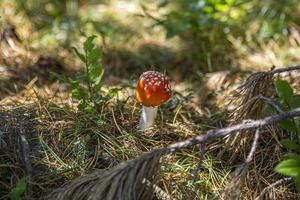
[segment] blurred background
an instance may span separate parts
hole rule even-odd
[[[81,64],[75,61],[72,46],[80,46],[86,36],[98,35],[97,41],[104,49],[104,65],[106,69],[106,77],[111,76],[128,79],[132,74],[139,73],[147,69],[156,69],[170,74],[174,80],[195,80],[204,73],[225,70],[255,70],[268,69],[273,66],[284,66],[299,63],[300,23],[300,4],[298,0],[188,0],[150,0],[146,1],[136,0],[1,0],[0,17],[0,24],[2,36],[0,61],[13,65],[31,65],[47,57],[55,58],[62,66],[66,66],[72,69],[79,69]],[[4,52],[5,39],[14,52]],[[12,62],[9,57],[14,57]],[[18,59],[13,55],[17,54]]]

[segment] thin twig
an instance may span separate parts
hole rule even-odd
[[[260,195],[255,198],[255,200],[259,200],[264,199],[264,195],[271,189],[276,186],[283,184],[285,182],[290,181],[294,178],[290,177],[286,177],[286,178],[281,179],[264,188],[260,194]]]
[[[258,140],[259,139],[260,129],[258,128],[255,132],[255,134],[252,145],[251,146],[250,152],[249,152],[247,157],[244,163],[237,168],[234,172],[233,175],[237,180],[238,176],[243,176],[247,171],[250,163],[253,159],[254,153],[256,149]]]
[[[260,95],[256,96],[249,100],[247,103],[252,103],[252,102],[257,100],[261,100],[273,107],[278,113],[283,113],[283,111],[279,106],[279,105],[275,104],[277,103],[272,100],[272,99],[262,96],[263,95]]]
[[[197,164],[197,166],[193,172],[192,175],[194,183],[195,182],[199,180],[199,172],[202,166],[202,162],[204,158],[205,150],[205,145],[206,145],[205,143],[201,143],[200,145],[199,152],[199,160]]]
[[[284,72],[296,70],[300,70],[300,66],[298,65],[294,66],[292,66],[280,68],[266,72],[265,73],[272,75],[278,74]]]
[[[254,139],[252,144],[251,149],[249,153],[245,162],[248,163],[250,163],[253,159],[255,151],[257,147],[258,140],[259,138],[260,132],[259,128],[258,128],[255,133]]]
[[[113,109],[111,109],[111,113],[112,113],[113,120],[120,134],[123,134],[123,132],[117,122],[115,117]]]
[[[32,195],[32,167],[29,156],[30,152],[30,150],[28,142],[25,135],[26,132],[24,127],[23,120],[20,123],[20,128],[19,126],[20,134],[20,138],[22,150],[22,153],[24,161],[25,169],[26,173],[27,189],[27,198],[30,199],[31,199]]]

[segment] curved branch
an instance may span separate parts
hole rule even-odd
[[[300,66],[298,65],[296,66],[292,66],[281,68],[275,69],[264,73],[266,73],[272,75],[278,74],[284,72],[296,70],[300,70]]]
[[[226,136],[238,132],[236,131],[240,131],[258,128],[276,123],[285,119],[300,116],[300,108],[297,108],[292,110],[267,117],[262,119],[256,120],[246,120],[239,124],[232,126],[220,129],[212,130],[206,132],[206,133],[196,137],[172,144],[166,147],[161,149],[162,150],[163,150],[165,155],[166,154],[171,153],[179,150],[183,148],[187,148],[193,146],[197,144],[206,142],[212,139],[213,139]]]

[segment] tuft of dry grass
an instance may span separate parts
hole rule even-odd
[[[275,90],[273,82],[273,75],[267,72],[258,72],[250,75],[245,81],[245,83],[240,86],[233,95],[232,98],[233,104],[237,104],[237,108],[232,114],[232,119],[233,123],[238,123],[246,119],[257,119],[263,116],[262,109],[264,105],[264,102],[262,102],[258,99],[253,101],[253,98],[258,96],[271,97],[275,94]]]
[[[263,113],[262,111],[265,103],[259,99],[253,99],[258,96],[270,97],[275,94],[275,89],[273,83],[273,75],[266,72],[256,72],[258,73],[251,74],[239,88],[232,93],[230,104],[237,105],[230,115],[232,125],[233,124],[237,124],[244,120],[249,119],[257,119],[262,117]],[[224,150],[220,152],[219,157],[229,148],[233,148],[237,153],[241,149],[246,149],[249,145],[248,141],[250,141],[249,134],[240,133],[236,135],[227,137],[226,146]],[[235,159],[234,157],[238,154],[232,154],[231,161]]]
[[[149,200],[153,199],[154,193],[154,189],[153,185],[158,182],[160,167],[159,163],[160,155],[154,155],[146,159],[141,160],[137,159],[131,161],[117,166],[108,170],[98,171],[86,176],[84,176],[69,184],[49,194],[46,199],[57,199],[61,200],[66,199],[100,199],[115,200],[130,199],[135,200],[142,199]]]

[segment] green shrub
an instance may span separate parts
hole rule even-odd
[[[282,122],[279,125],[281,128],[290,133],[290,136],[281,140],[280,142],[289,152],[283,156],[283,160],[275,167],[275,171],[281,174],[288,176],[294,177],[296,181],[296,185],[298,190],[300,191],[300,132],[300,117],[294,117],[293,119],[289,119]],[[275,81],[276,92],[277,90],[278,97],[277,101],[283,111],[286,111],[291,109],[300,108],[300,100],[299,96],[294,95],[294,91],[293,90],[287,81],[279,79]]]
[[[218,70],[220,66],[228,66],[232,58],[230,54],[233,53],[233,47],[226,37],[230,34],[240,38],[246,38],[246,35],[250,33],[252,41],[244,41],[247,42],[261,42],[262,40],[270,38],[275,39],[283,35],[287,35],[290,24],[300,20],[300,18],[293,14],[298,4],[298,0],[271,0],[265,1],[255,0],[253,1],[245,0],[175,0],[173,1],[162,1],[159,7],[167,7],[168,11],[157,23],[165,28],[167,38],[178,36],[186,42],[188,46],[192,47],[188,53],[192,55],[196,62],[201,61],[197,64],[206,64],[205,70]]]

